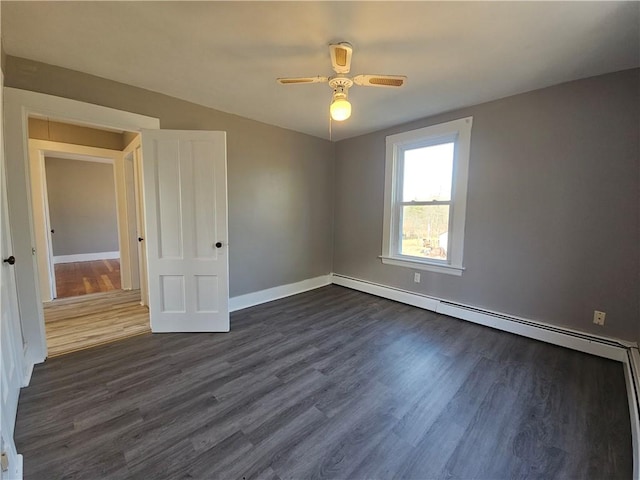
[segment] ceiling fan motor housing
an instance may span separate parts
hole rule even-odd
[[[349,78],[342,76],[333,76],[335,77],[330,77],[328,82],[330,86],[334,91],[334,93],[342,93],[346,94],[348,90],[353,84],[353,80]]]

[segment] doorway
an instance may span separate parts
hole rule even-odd
[[[48,117],[34,116],[28,118],[29,134],[29,157],[31,173],[31,194],[34,216],[34,231],[37,245],[38,281],[43,308],[48,356],[55,356],[117,340],[150,331],[148,308],[140,289],[140,278],[146,278],[145,263],[140,264],[137,238],[142,234],[136,216],[139,211],[135,164],[137,160],[135,152],[140,143],[139,135],[135,133],[77,125]]]
[[[144,168],[140,164],[144,219],[144,223],[149,238],[140,237],[147,263],[149,300],[152,332],[229,332],[229,286],[226,159],[226,132],[159,130],[159,119],[45,94],[5,87],[5,143],[11,227],[16,246],[16,273],[19,295],[20,316],[25,340],[24,357],[29,369],[47,358],[43,308],[39,293],[34,228],[34,210],[27,187],[33,179],[29,165],[27,124],[29,116],[41,115],[79,125],[141,133],[144,150]]]
[[[116,201],[116,191],[112,162],[96,162],[89,158],[73,160],[55,157],[45,157],[46,209],[50,217],[44,220],[50,227],[52,262],[54,266],[54,290],[56,299],[113,291],[121,289],[120,256]]]

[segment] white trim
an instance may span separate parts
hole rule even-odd
[[[107,259],[120,259],[120,251],[111,251],[109,252],[101,252],[80,254],[62,255],[53,257],[53,263],[56,264],[65,263],[80,262],[100,260]]]
[[[112,166],[115,162],[113,158],[105,158],[85,155],[69,153],[59,152],[61,153],[52,153],[46,152],[45,157],[51,159],[62,159],[80,161],[96,163],[111,164]],[[39,142],[43,142],[52,143],[42,140],[38,140],[30,139],[30,143],[33,141]],[[118,151],[113,151],[121,155],[122,152]],[[86,148],[92,148],[91,146]]]
[[[34,367],[35,366],[33,363],[29,363],[29,364],[25,366],[25,369],[23,378],[22,387],[25,387],[29,385],[33,373]]]
[[[56,262],[53,258],[48,196],[45,171],[45,157],[111,164],[113,168],[117,218],[118,240],[121,251],[121,283],[123,289],[131,289],[131,264],[129,252],[129,246],[131,234],[128,230],[128,224],[126,202],[126,186],[124,176],[124,157],[122,151],[37,139],[29,139],[28,143],[30,163],[31,193],[37,259],[39,271],[39,280],[41,300],[46,303],[57,296],[56,292],[55,277],[53,266]]]
[[[432,271],[438,273],[443,273],[452,275],[461,276],[465,268],[463,267],[459,267],[447,264],[438,264],[416,260],[407,260],[396,257],[379,256],[383,264],[387,264],[396,266],[400,266],[419,270]]]
[[[138,240],[146,238],[145,215],[143,200],[142,148],[141,143],[141,135],[137,135],[136,139],[131,142],[124,151],[126,159],[132,153],[134,193],[135,213],[131,215],[135,218],[136,226],[135,224],[136,233],[133,239],[137,246],[131,248],[132,251],[137,251],[139,270],[139,286],[141,293],[141,305],[148,306],[149,302],[148,285],[148,276],[146,247],[145,242]]]
[[[45,157],[99,163],[114,164],[122,155],[122,151],[60,142],[29,138],[29,145],[42,152]]]
[[[393,135],[386,136],[383,231],[382,252],[381,258],[383,263],[387,264],[461,276],[464,270],[463,265],[464,238],[466,215],[467,191],[471,136],[473,117],[463,118]],[[399,255],[400,245],[401,200],[404,154],[405,150],[451,141],[455,143],[453,163],[450,219],[446,266],[427,261],[413,260],[409,257]]]
[[[137,132],[143,129],[159,129],[159,118],[148,116],[70,99],[11,87],[4,87],[5,103],[19,103],[24,109],[28,116],[39,116],[87,127],[110,129],[117,131],[125,131]]]
[[[19,454],[15,456],[18,464],[16,467],[16,475],[15,480],[19,480],[23,479],[24,465],[24,458],[22,454]]]
[[[600,339],[592,338],[588,335],[577,336],[573,333],[565,332],[563,328],[554,327],[550,330],[547,324],[530,320],[523,324],[519,319],[504,315],[495,315],[489,312],[452,304],[441,301],[436,312],[445,315],[501,330],[548,343],[622,362],[626,356],[626,347],[603,343]]]
[[[640,355],[637,348],[632,348],[628,350],[628,357],[624,364],[625,378],[629,407],[632,437],[633,465],[633,479],[640,480],[640,399],[638,396],[640,393]]]
[[[336,274],[332,274],[332,283],[422,308],[446,315],[480,324],[519,335],[595,355],[620,361],[625,361],[627,349],[636,344],[616,339],[593,335],[541,322],[487,310],[482,310],[472,306],[454,303],[441,299]]]
[[[367,293],[421,308],[432,311],[436,311],[439,301],[438,299],[424,295],[417,294],[403,290],[389,287],[374,283],[362,281],[357,279],[339,275],[332,274],[332,283],[338,285]]]
[[[45,154],[37,148],[34,140],[29,140],[28,146],[30,171],[30,190],[34,223],[34,231],[36,250],[36,260],[38,264],[39,273],[38,277],[41,299],[46,302],[56,297],[56,287],[54,271],[52,260],[52,245],[50,219],[47,182],[45,171]]]
[[[124,213],[126,217],[126,228],[128,235],[128,255],[130,267],[128,282],[131,289],[141,289],[140,281],[142,268],[139,249],[142,247],[137,239],[139,236],[144,238],[144,236],[138,234],[137,221],[138,223],[137,215],[138,207],[135,193],[136,185],[136,171],[137,156],[134,150],[140,147],[140,135],[135,135],[135,137],[122,152],[121,176],[124,182],[121,200],[124,207]],[[146,297],[145,293],[141,291],[141,299]]]
[[[329,274],[294,283],[271,288],[238,296],[229,298],[229,311],[232,312],[301,293],[332,284],[332,276]]]
[[[39,115],[52,119],[75,123],[79,125],[137,132],[143,129],[156,129],[160,127],[160,119],[60,97],[19,89],[4,87],[4,124],[5,154],[8,182],[7,191],[11,207],[9,216],[14,245],[15,256],[24,260],[16,263],[16,274],[23,335],[27,348],[25,355],[25,363],[41,363],[47,356],[43,309],[38,286],[37,267],[32,251],[34,247],[33,214],[29,190],[30,178],[28,152],[28,116]]]

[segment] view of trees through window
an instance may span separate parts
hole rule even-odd
[[[401,232],[402,237],[401,254],[432,259],[447,260],[449,221],[453,171],[454,142],[433,145],[404,151],[403,166]]]
[[[435,205],[433,206],[403,206],[402,238],[402,254],[406,255],[436,259],[447,259],[446,251],[448,244],[449,212],[449,205]]]

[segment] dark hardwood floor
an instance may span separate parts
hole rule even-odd
[[[119,259],[105,259],[103,260],[63,263],[54,265],[56,284],[56,292],[58,298],[64,298],[95,293],[106,292],[121,289],[120,267],[120,263]]]
[[[622,364],[443,316],[336,286],[330,286],[234,313],[228,334],[147,334],[53,359],[35,368],[30,386],[21,393],[15,436],[19,453],[24,453],[25,479],[213,479],[409,478],[414,479],[584,478],[595,479],[630,478],[632,474],[631,433]]]

